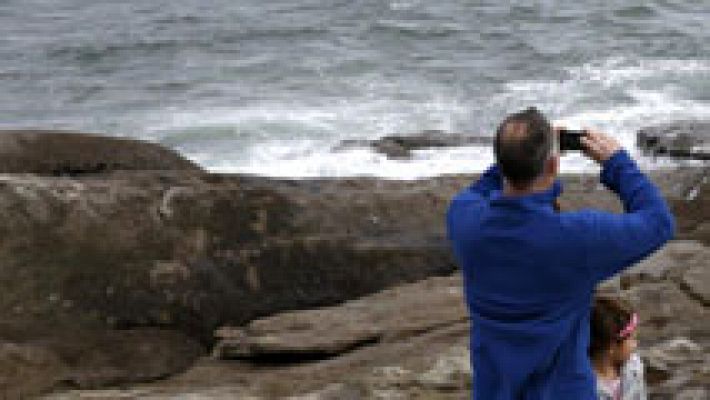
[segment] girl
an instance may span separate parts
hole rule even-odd
[[[643,372],[643,365],[641,359],[635,351],[637,346],[636,333],[638,322],[638,315],[625,303],[618,299],[607,297],[597,297],[592,311],[590,331],[590,346],[589,353],[597,378],[597,391],[599,400],[647,400],[647,395]]]

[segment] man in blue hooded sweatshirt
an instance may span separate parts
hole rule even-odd
[[[532,108],[507,117],[496,131],[494,147],[496,162],[473,184],[454,197],[447,213],[448,234],[457,260],[463,271],[465,295],[471,319],[471,360],[473,368],[473,398],[483,400],[596,400],[595,377],[588,357],[589,317],[593,293],[597,284],[647,256],[673,237],[675,221],[659,192],[615,139],[601,133],[588,131],[582,139],[583,152],[601,165],[601,182],[620,197],[626,212],[617,214],[590,209],[572,212],[556,212],[553,205],[562,188],[557,176],[559,167],[558,135],[541,113]]]

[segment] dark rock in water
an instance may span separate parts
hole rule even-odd
[[[199,167],[176,153],[157,144],[131,139],[79,133],[35,130],[0,131],[0,173],[28,173],[55,176],[71,176],[102,173],[120,170],[167,170],[200,171]]]
[[[383,154],[392,159],[409,159],[413,150],[442,147],[456,147],[474,145],[488,145],[492,143],[492,137],[480,135],[452,134],[441,131],[433,130],[428,130],[419,134],[411,135],[395,135],[385,136],[376,140],[343,140],[335,149],[336,151],[354,147],[370,147],[376,151]]]
[[[637,133],[637,145],[646,155],[665,156],[681,159],[710,160],[710,122],[698,121],[680,121],[662,125],[643,128]]]

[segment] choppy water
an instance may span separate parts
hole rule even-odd
[[[347,1],[283,0],[5,0],[0,3],[0,128],[33,127],[81,130],[145,138],[171,146],[211,170],[295,177],[365,175],[405,178],[479,170],[492,159],[489,148],[442,149],[418,152],[413,161],[391,161],[364,148],[334,153],[331,148],[341,140],[438,129],[448,132],[491,132],[505,114],[534,104],[560,123],[601,128],[619,137],[626,146],[633,146],[635,130],[644,125],[680,119],[710,119],[710,1],[579,1],[351,0]],[[591,164],[570,156],[562,163],[565,170],[589,170]]]

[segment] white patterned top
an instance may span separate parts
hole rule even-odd
[[[597,391],[599,400],[647,400],[647,393],[644,375],[644,368],[643,363],[640,357],[637,353],[633,353],[629,360],[625,364],[622,369],[620,381],[610,381],[597,378]]]

